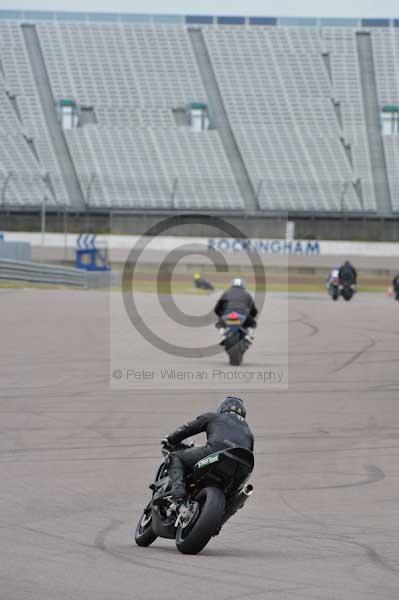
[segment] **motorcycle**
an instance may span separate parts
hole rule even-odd
[[[329,282],[328,285],[328,292],[334,301],[337,301],[340,295],[340,290],[339,279],[337,276],[333,276]]]
[[[342,281],[340,285],[340,293],[344,299],[346,301],[350,301],[356,292],[356,285],[353,283],[349,281]]]
[[[225,449],[211,454],[200,460],[186,476],[187,499],[182,503],[174,500],[168,493],[171,489],[171,483],[168,474],[169,453],[191,447],[184,443],[174,446],[168,444],[163,446],[162,453],[165,458],[157,471],[154,482],[149,486],[153,493],[152,498],[145,508],[135,531],[135,541],[138,546],[146,547],[150,545],[159,537],[175,540],[176,547],[182,554],[198,554],[208,543],[212,537],[219,534],[223,525],[242,507],[253,492],[253,487],[247,482],[253,470],[254,464],[253,453],[246,449],[235,447]]]
[[[229,357],[230,366],[238,366],[241,364],[244,354],[251,345],[254,338],[251,335],[251,330],[243,326],[244,325],[248,315],[244,313],[230,312],[222,316],[221,321],[223,325],[220,329],[220,332],[223,337],[221,344],[225,349]]]

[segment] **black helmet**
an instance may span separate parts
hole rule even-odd
[[[236,413],[244,418],[246,417],[246,411],[243,400],[239,398],[231,396],[227,396],[221,403],[218,408],[217,411],[218,414],[232,412]]]

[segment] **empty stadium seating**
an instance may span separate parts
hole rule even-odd
[[[207,100],[187,33],[184,29],[167,26],[128,26],[115,24],[87,25],[80,23],[51,24],[42,22],[37,28],[55,99],[72,98],[80,105],[93,107],[97,124],[68,133],[67,139],[83,192],[91,182],[89,204],[137,208],[187,208],[239,209],[244,207],[217,132],[205,132],[198,134],[177,127],[172,109],[182,109],[192,101],[206,102]]]
[[[26,51],[20,24],[6,21],[0,23],[0,58],[2,69],[1,77],[3,90],[0,113],[0,126],[2,131],[13,129],[13,139],[9,138],[0,155],[0,171],[3,182],[10,170],[18,172],[11,179],[8,185],[6,199],[7,204],[41,205],[43,201],[43,189],[46,190],[46,202],[50,205],[67,206],[69,202],[64,183],[62,179],[57,159],[48,134],[45,116],[42,110]],[[16,108],[12,109],[11,105],[5,96],[4,89],[11,96],[15,98]],[[44,174],[48,176],[51,183],[50,187],[42,184]],[[21,132],[33,142],[30,149]],[[20,195],[15,188],[15,195],[11,194],[19,179]],[[9,153],[13,153],[14,158],[7,157]],[[20,124],[16,122],[18,112]],[[32,191],[28,194],[30,186]]]
[[[202,79],[198,53],[183,20],[162,24],[151,18],[145,25],[116,19],[99,21],[75,18],[70,20],[37,20],[34,26],[54,105],[61,100],[73,100],[80,109],[90,110],[90,120],[80,119],[78,128],[64,131],[66,153],[76,174],[84,204],[95,208],[245,210],[246,202],[222,128],[198,132],[191,131],[183,112],[192,101],[211,105]],[[242,164],[246,170],[258,209],[268,211],[326,212],[377,211],[370,154],[356,36],[360,22],[345,26],[284,26],[247,20],[240,26],[209,20],[199,25]],[[27,50],[21,20],[0,20],[0,202],[6,205],[39,206],[45,198],[49,206],[67,207],[72,205],[62,157],[55,144]],[[379,105],[399,104],[399,28],[374,27],[372,39]],[[399,211],[399,136],[387,136],[383,139],[393,211]]]
[[[152,130],[128,128],[124,130],[91,126],[67,132],[67,139],[85,195],[90,191],[88,203],[93,206],[144,208],[208,208],[221,209],[225,208],[240,209],[243,205],[226,159],[217,133],[213,131],[197,134],[181,129],[166,129]]]
[[[378,98],[381,110],[386,105],[394,105],[399,106],[399,31],[395,29],[382,28],[372,32],[374,60]],[[398,136],[383,136],[384,148],[392,203],[394,211],[399,211],[399,140]]]
[[[82,105],[157,108],[183,106],[190,101],[206,101],[206,97],[186,31],[182,28],[167,26],[136,26],[107,23],[96,24],[74,23],[39,23],[37,29],[55,98],[72,98]]]
[[[206,42],[230,119],[260,204],[263,209],[336,210],[360,210],[361,206],[353,186],[348,186],[345,195],[345,206],[341,207],[343,183],[355,180],[357,175],[351,167],[340,139],[346,135],[341,129],[333,106],[334,88],[322,59],[322,48],[318,32],[314,29],[297,29],[262,28],[251,31],[234,28],[217,29],[210,27],[204,30]]]

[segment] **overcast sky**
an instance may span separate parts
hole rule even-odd
[[[399,17],[399,0],[277,0],[223,0],[203,0],[199,1],[191,0],[99,0],[38,0],[0,0],[0,9],[62,10],[77,11],[100,11],[145,13],[206,14],[293,16],[374,17]]]

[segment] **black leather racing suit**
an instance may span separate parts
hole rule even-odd
[[[205,431],[207,438],[207,445],[176,451],[170,455],[169,476],[172,482],[172,494],[177,497],[185,495],[184,480],[184,474],[194,466],[201,459],[213,453],[229,447],[241,447],[253,451],[254,445],[254,437],[245,419],[234,412],[227,413],[204,413],[194,420],[187,423],[168,436],[169,443],[175,445],[187,438]]]
[[[255,318],[258,313],[255,303],[251,295],[247,291],[240,287],[233,286],[224,293],[218,301],[214,309],[215,314],[219,317],[219,321],[216,326],[221,326],[220,318],[229,311],[248,313],[248,317],[243,326],[256,328],[256,323]]]
[[[356,284],[357,282],[357,273],[356,269],[352,266],[350,262],[346,261],[340,268],[339,273],[339,278],[341,283],[343,283],[347,282],[351,284]]]

